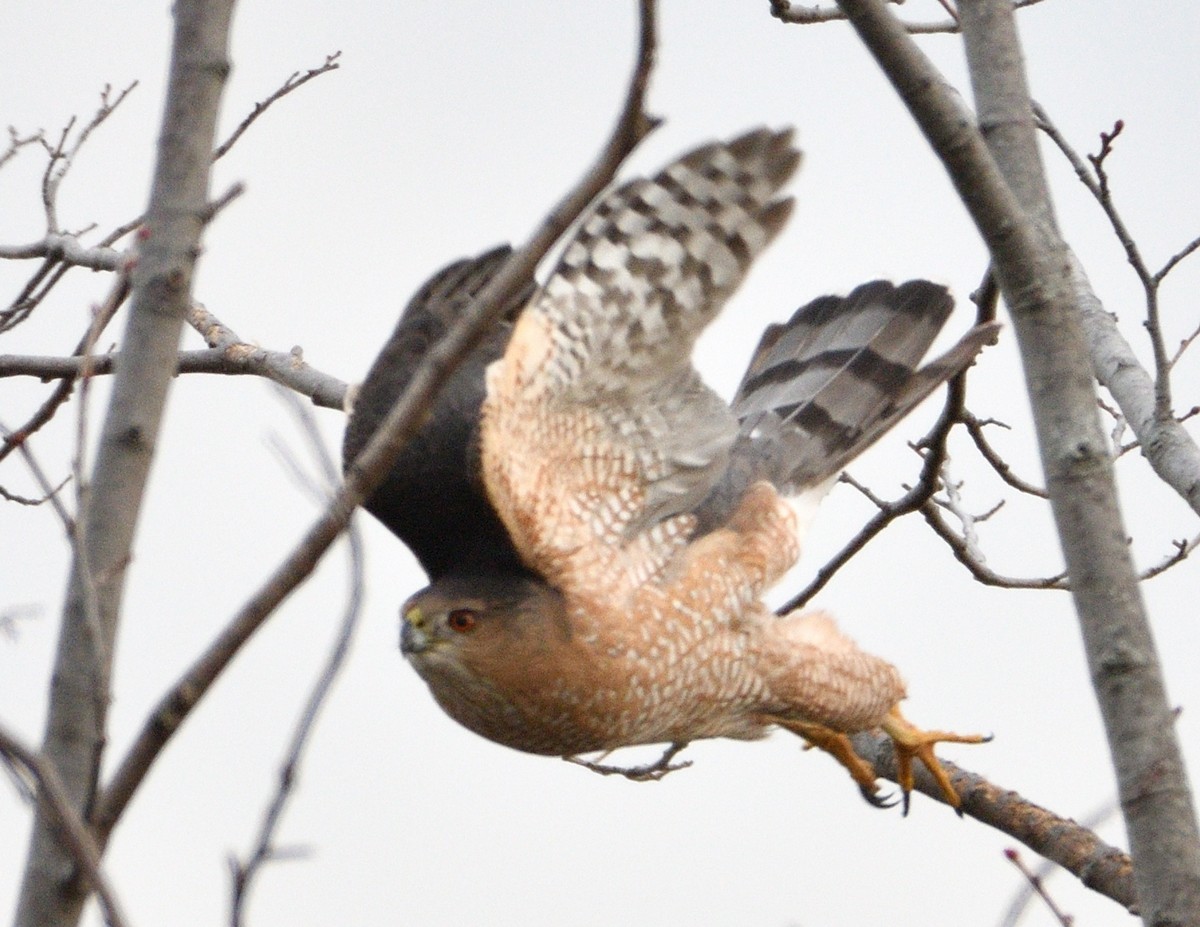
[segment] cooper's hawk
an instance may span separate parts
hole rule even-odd
[[[411,445],[368,507],[412,547],[433,583],[403,607],[402,649],[447,713],[478,734],[524,751],[566,756],[633,745],[715,737],[758,738],[776,724],[831,752],[872,796],[875,774],[851,749],[847,734],[881,728],[896,741],[904,792],[911,788],[911,761],[918,757],[939,779],[948,801],[959,800],[931,750],[936,741],[980,738],[919,731],[896,708],[906,692],[897,669],[859,649],[820,611],[774,617],[761,597],[797,560],[797,519],[785,499],[821,491],[846,464],[947,378],[965,367],[994,331],[978,327],[938,361],[914,370],[953,307],[946,289],[925,281],[866,284],[844,298],[823,297],[765,333],[730,409],[704,384],[690,363],[691,346],[787,219],[793,203],[777,195],[800,161],[787,132],[756,131],[728,143],[707,145],[674,162],[653,179],[636,180],[604,196],[568,243],[556,270],[510,325],[493,333],[452,380],[418,441]],[[347,433],[345,457],[353,459],[409,376],[406,369],[505,258],[499,251],[446,268],[415,298],[363,387]]]

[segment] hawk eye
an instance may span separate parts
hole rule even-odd
[[[478,615],[476,611],[468,608],[459,608],[449,612],[447,616],[447,624],[453,630],[460,633],[466,633],[470,631],[475,627]]]

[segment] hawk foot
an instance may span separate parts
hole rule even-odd
[[[688,746],[688,742],[674,742],[665,748],[663,754],[652,763],[633,767],[622,767],[603,764],[597,761],[586,760],[579,756],[563,756],[564,761],[579,765],[603,776],[618,775],[636,782],[658,781],[670,773],[690,767],[693,761],[687,760],[674,764],[672,759]],[[605,753],[600,757],[601,761],[609,754]]]
[[[892,808],[897,802],[889,794],[880,795],[876,781],[877,777],[871,764],[856,753],[847,735],[820,724],[778,719],[777,723],[803,738],[807,743],[807,749],[816,748],[827,753],[846,769],[857,784],[864,799],[875,808]]]
[[[925,766],[937,783],[946,802],[961,816],[961,799],[933,751],[933,747],[939,743],[966,743],[975,744],[987,742],[992,737],[979,735],[965,735],[941,731],[924,731],[914,726],[901,715],[898,707],[893,707],[879,727],[893,740],[897,764],[897,781],[902,791],[903,813],[908,814],[911,792],[914,786],[913,760],[917,759]]]

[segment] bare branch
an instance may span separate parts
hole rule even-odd
[[[1013,473],[1011,467],[987,440],[984,431],[985,426],[992,424],[1002,424],[992,420],[981,420],[965,409],[960,419],[980,454],[993,470],[1005,483],[1023,493],[1045,499],[1049,497],[1045,490],[1022,479]]]
[[[1135,911],[1137,902],[1131,861],[1127,854],[1103,842],[1095,833],[1071,820],[1059,816],[1029,801],[1013,791],[994,785],[981,776],[941,760],[962,803],[961,810],[963,814],[1012,837],[1074,875],[1087,887],[1112,899],[1131,911]],[[897,775],[894,748],[884,733],[856,734],[852,739],[855,751],[872,765],[879,776],[895,782]],[[916,791],[945,804],[945,797],[938,784],[924,767],[916,769]]]
[[[1005,857],[1015,866],[1025,879],[1034,893],[1041,897],[1053,915],[1062,927],[1072,927],[1073,921],[1072,917],[1063,913],[1048,892],[1041,877],[1027,867],[1017,850],[1010,848],[1005,850]]]
[[[977,556],[968,540],[953,530],[943,517],[936,503],[931,500],[923,505],[920,510],[927,523],[933,530],[950,548],[955,557],[971,574],[974,579],[984,585],[1002,588],[1023,589],[1069,589],[1066,574],[1061,573],[1055,576],[1040,578],[1024,578],[1005,576],[994,571]]]
[[[269,379],[311,399],[319,407],[342,410],[348,384],[308,365],[298,348],[287,352],[266,350],[247,343],[235,343],[220,348],[179,352],[176,370],[177,374],[211,374],[231,376],[256,376]],[[99,355],[86,359],[77,356],[59,357],[0,355],[0,378],[26,376],[42,379],[77,379],[86,366],[90,375],[111,375],[120,356],[119,352]]]
[[[36,507],[54,499],[70,480],[67,476],[56,487],[52,487],[50,491],[37,498],[31,498],[9,491],[0,484],[0,498],[18,504],[31,507]],[[5,433],[6,429],[0,424],[0,434]]]
[[[255,848],[244,863],[231,859],[233,880],[230,923],[237,927],[244,923],[246,901],[255,876],[267,862],[281,858],[282,854],[273,842],[287,802],[291,797],[305,749],[320,712],[348,654],[361,612],[364,588],[362,538],[357,526],[352,523],[348,528],[350,581],[348,598],[333,647],[305,705],[280,769],[278,787],[264,814]],[[322,468],[327,485],[334,486],[340,476],[322,441],[312,414],[291,392],[281,389],[280,394],[301,426],[311,452]],[[318,501],[324,503],[328,494],[310,486],[318,495]]]
[[[1200,535],[1189,540],[1176,540],[1172,542],[1176,550],[1157,564],[1143,571],[1140,575],[1140,579],[1147,580],[1160,575],[1189,557],[1200,543]]]
[[[785,23],[806,25],[848,20],[847,16],[841,9],[834,7],[802,6],[796,5],[787,0],[769,0],[771,8],[771,15]],[[904,29],[911,34],[955,34],[960,32],[960,27],[955,10],[946,0],[938,0],[951,16],[946,20],[927,22],[903,22]],[[1043,0],[1013,0],[1014,10],[1039,4]],[[889,3],[902,4],[905,0],[885,0]]]
[[[0,333],[12,329],[27,319],[55,285],[63,278],[69,266],[48,258],[42,263],[7,309],[0,311]]]
[[[76,235],[56,233],[48,235],[40,241],[25,245],[0,245],[0,259],[21,260],[38,258],[96,270],[118,270],[124,257],[121,252],[105,246],[87,247],[82,245]]]
[[[40,130],[30,135],[22,137],[13,126],[8,126],[9,144],[8,148],[0,154],[0,168],[4,167],[9,161],[16,157],[21,149],[30,145],[41,145],[45,143],[44,131]]]
[[[1117,120],[1111,132],[1100,132],[1101,147],[1098,153],[1086,156],[1092,170],[1090,174],[1077,154],[1041,107],[1034,103],[1033,108],[1040,129],[1051,138],[1071,163],[1077,175],[1100,205],[1125,253],[1128,262],[1143,286],[1147,315],[1146,324],[1155,360],[1155,417],[1160,420],[1170,417],[1172,407],[1170,381],[1170,365],[1167,358],[1158,308],[1158,286],[1154,276],[1149,270],[1137,244],[1116,207],[1112,195],[1105,163],[1114,150],[1114,142],[1124,129],[1124,121]]]
[[[28,468],[43,494],[43,498],[34,504],[49,501],[63,525],[68,538],[74,544],[76,522],[67,511],[61,500],[59,493],[68,480],[64,480],[57,488],[53,486],[26,441],[19,444],[19,450]],[[0,421],[0,435],[7,439],[11,433],[4,424]]]
[[[136,80],[112,98],[112,88],[107,84],[101,92],[101,105],[68,147],[70,135],[76,121],[76,117],[71,118],[62,132],[56,145],[43,144],[50,156],[43,174],[41,192],[48,233],[52,235],[61,231],[57,217],[57,197],[58,189],[74,162],[75,158],[94,130],[104,123],[137,85]]]
[[[76,378],[84,374],[84,356],[89,353],[103,331],[130,293],[130,282],[127,274],[121,273],[115,281],[106,300],[96,311],[91,324],[73,351],[76,367],[68,378],[64,378],[34,414],[23,425],[4,437],[0,445],[0,461],[52,419],[59,408],[70,396],[74,389]]]
[[[1023,915],[1024,910],[1035,895],[1035,889],[1027,883],[1025,887],[1018,891],[1002,919],[998,927],[1016,927]],[[1098,809],[1084,816],[1079,825],[1092,831],[1114,816],[1119,810],[1115,798],[1107,801]],[[1032,875],[1037,879],[1044,882],[1048,877],[1059,869],[1056,863],[1043,858]]]
[[[180,355],[179,372],[203,372],[263,376],[310,398],[318,406],[343,409],[347,384],[308,365],[304,360],[301,348],[295,346],[288,352],[268,351],[245,342],[200,304],[193,302],[188,311],[188,322],[216,352],[186,352]]]
[[[934,497],[930,501],[954,515],[960,525],[959,534],[968,555],[978,563],[986,563],[986,558],[981,547],[976,529],[976,525],[994,513],[998,507],[993,509],[981,516],[969,511],[960,494],[962,483],[955,481],[950,471],[950,460],[948,454],[942,466],[940,481],[944,491],[945,499]]]
[[[56,824],[56,834],[68,851],[72,859],[98,897],[109,927],[124,927],[126,922],[115,894],[101,867],[101,852],[94,838],[73,806],[58,771],[46,757],[25,746],[4,727],[0,725],[0,754],[13,768],[20,767],[36,782],[39,812],[48,815]]]
[[[1169,366],[1173,369],[1183,355],[1200,334],[1200,324],[1192,332],[1181,340],[1174,355],[1170,359]],[[1200,244],[1200,239],[1197,239],[1196,244]]]
[[[66,478],[57,486],[52,486],[33,451],[29,449],[29,442],[22,441],[18,446],[25,463],[42,493],[40,500],[25,501],[17,497],[17,501],[39,507],[43,502],[49,502],[62,524],[69,540],[73,543],[76,536],[76,522],[67,511],[58,493],[67,483]],[[6,438],[11,434],[0,420],[0,434]],[[5,498],[13,498],[5,492]]]
[[[1200,237],[1197,237],[1187,244],[1182,249],[1167,260],[1159,271],[1154,274],[1153,279],[1156,284],[1161,283],[1164,278],[1182,261],[1200,249]]]
[[[326,56],[322,65],[304,72],[293,72],[279,88],[264,100],[255,104],[254,108],[241,122],[227,140],[217,147],[213,154],[213,161],[219,160],[232,148],[244,133],[271,105],[309,81],[323,74],[339,68],[340,50]]]
[[[1073,255],[1059,234],[1038,153],[1029,94],[1011,4],[1005,0],[963,0],[960,9],[978,122],[880,0],[838,0],[942,161],[987,246],[1017,334],[1052,510],[1072,584],[1072,594],[1117,776],[1124,818],[1129,832],[1143,914],[1152,923],[1200,921],[1200,834],[1176,736],[1168,721],[1170,710],[1158,657],[1125,538],[1109,453],[1096,408],[1083,323],[1082,274],[1071,274]],[[1154,757],[1152,781],[1147,778],[1146,757]]]
[[[224,193],[208,204],[204,214],[204,219],[206,223],[213,221],[219,213],[245,192],[245,187],[240,181],[229,186]]]
[[[302,541],[238,613],[225,630],[156,707],[96,803],[95,822],[102,839],[106,839],[157,756],[233,657],[285,597],[310,575],[319,560],[346,525],[353,510],[382,482],[393,460],[419,426],[430,402],[458,364],[474,347],[492,321],[501,315],[532,278],[538,262],[611,179],[626,156],[656,124],[644,111],[644,99],[656,47],[654,0],[640,0],[641,38],[637,62],[623,108],[610,138],[594,166],[550,213],[523,248],[512,255],[503,269],[479,292],[444,338],[430,350],[399,400],[355,462],[346,471],[344,485]]]

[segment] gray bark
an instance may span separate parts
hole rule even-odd
[[[1012,10],[1008,0],[964,0],[959,5],[980,128],[998,166],[1038,231],[1043,251],[1039,273],[1054,296],[1045,302],[1004,286],[1003,277],[1020,278],[1020,272],[1006,267],[1000,275],[1020,344],[1051,501],[1070,577],[1093,683],[1103,716],[1127,829],[1141,913],[1146,925],[1200,924],[1200,834],[1151,629],[1141,599],[1121,517],[1111,462],[1098,412],[1083,321],[1084,314],[1073,257],[1059,236],[1037,146],[1033,112]]]
[[[57,770],[72,806],[88,821],[95,797],[104,742],[110,677],[126,568],[132,556],[135,529],[179,345],[201,233],[208,216],[207,189],[219,100],[229,68],[227,49],[232,0],[177,0],[168,92],[154,178],[134,275],[134,297],[89,489],[79,519],[56,659],[42,754]],[[73,858],[58,838],[49,809],[39,804],[16,915],[17,927],[63,927],[77,922],[88,887],[76,873]]]
[[[1095,293],[1082,267],[1073,260],[1073,270],[1078,304],[1083,317],[1095,374],[1099,382],[1108,389],[1140,444],[1141,452],[1159,477],[1182,497],[1194,511],[1200,514],[1200,449],[1190,435],[1174,417],[1161,417],[1155,411],[1155,381],[1142,365]]]
[[[871,50],[877,57],[945,165],[990,250],[1021,350],[1047,486],[1071,582],[1093,681],[1105,723],[1130,841],[1141,913],[1147,925],[1200,924],[1200,837],[1150,628],[1137,585],[1118,506],[1110,454],[1101,428],[1071,254],[1057,232],[1035,142],[1031,107],[1009,0],[963,0],[960,7],[983,134],[949,87],[879,0],[838,0]]]

